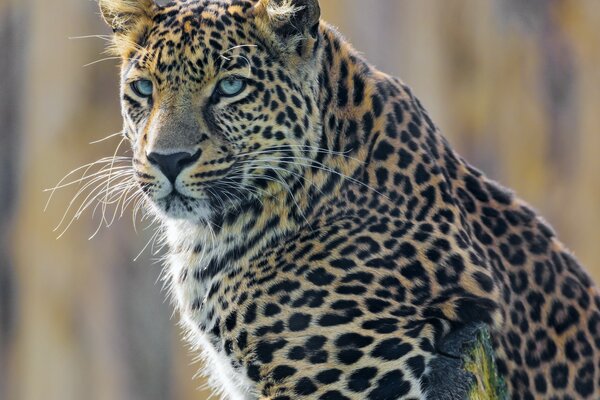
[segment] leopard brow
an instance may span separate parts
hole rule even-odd
[[[220,73],[223,69],[230,70],[234,68],[242,68],[247,66],[250,70],[252,66],[252,63],[249,57],[245,54],[240,54],[239,52],[235,54],[229,54],[236,50],[245,51],[249,48],[258,48],[258,45],[250,44],[240,45],[233,46],[218,55],[217,69]],[[234,62],[233,66],[229,64]]]

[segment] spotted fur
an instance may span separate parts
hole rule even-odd
[[[513,399],[579,399],[600,397],[600,296],[590,278],[549,227],[528,205],[469,165],[447,144],[418,100],[402,82],[373,68],[332,28],[320,20],[318,0],[181,0],[161,7],[148,0],[100,0],[103,15],[115,32],[114,48],[123,59],[121,80],[124,132],[132,145],[137,182],[166,228],[170,250],[166,267],[175,301],[191,341],[206,358],[207,372],[213,387],[229,399],[433,399],[432,393],[446,393],[448,398],[465,398],[466,392],[451,380],[433,379],[435,364],[452,357],[438,346],[448,334],[478,321],[491,328],[499,369]],[[148,154],[176,154],[194,155],[172,183],[148,158]],[[216,88],[221,80],[233,76],[244,80],[246,87],[237,97],[223,98]],[[131,90],[132,81],[147,79],[155,85],[152,96],[144,99]]]

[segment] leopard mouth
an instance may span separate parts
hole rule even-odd
[[[256,207],[257,198],[256,190],[248,189],[240,177],[226,175],[222,178],[205,181],[200,184],[182,186],[181,188],[173,186],[168,194],[158,197],[150,191],[146,193],[150,199],[153,208],[157,213],[170,219],[197,221],[211,219],[220,215],[232,215]]]
[[[194,198],[184,195],[174,189],[171,193],[161,199],[153,200],[153,202],[160,211],[169,218],[176,219],[189,219],[206,218],[210,216],[212,207],[211,207],[207,198]]]
[[[164,202],[166,207],[168,207],[175,203],[179,202],[183,203],[190,202],[195,200],[199,200],[182,194],[178,191],[175,188],[171,193],[164,197],[158,200],[160,202]]]

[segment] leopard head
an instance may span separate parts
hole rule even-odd
[[[314,155],[322,134],[318,104],[318,67],[322,54],[319,44],[320,8],[317,0],[181,0],[161,6],[150,0],[100,0],[102,15],[113,31],[112,49],[121,57],[121,98],[124,132],[132,147],[135,178],[155,212],[163,218],[201,222],[221,213],[286,191],[286,181],[300,173]]]

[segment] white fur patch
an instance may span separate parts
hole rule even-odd
[[[222,345],[219,341],[215,344],[210,333],[215,323],[215,316],[210,320],[210,310],[217,309],[216,298],[207,300],[208,291],[214,281],[222,280],[222,274],[218,274],[205,282],[199,282],[190,276],[182,283],[178,278],[185,268],[190,272],[205,267],[213,258],[221,258],[227,249],[223,247],[222,241],[215,240],[207,229],[184,221],[176,221],[172,220],[167,223],[167,236],[171,249],[182,249],[182,251],[170,254],[167,259],[167,270],[171,294],[175,301],[175,305],[180,312],[182,324],[186,331],[186,338],[195,350],[200,352],[205,368],[200,373],[209,378],[209,384],[216,394],[231,400],[255,400],[259,397],[253,392],[254,385],[243,369],[235,367],[230,359],[222,349]],[[201,310],[192,313],[191,306],[196,299],[203,299]],[[198,253],[193,252],[194,247],[199,243],[203,245],[202,251]],[[204,331],[199,326],[206,327]]]
[[[188,329],[189,339],[192,343],[195,349],[200,350],[202,359],[205,367],[201,373],[208,378],[209,385],[217,395],[230,400],[255,400],[259,397],[253,394],[253,384],[248,378],[245,371],[234,368],[229,357],[222,351],[214,347],[208,335],[200,331],[197,327],[197,322],[190,319],[190,315],[182,315],[184,324]]]

